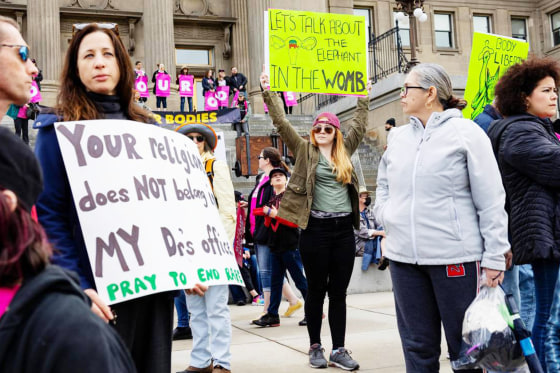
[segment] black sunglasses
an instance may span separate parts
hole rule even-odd
[[[22,45],[1,44],[0,44],[0,47],[19,48],[18,53],[22,61],[25,62],[28,60],[29,56],[29,50],[28,46]]]
[[[330,126],[323,126],[317,125],[312,128],[313,132],[318,134],[319,133],[323,131],[323,129],[326,134],[332,134],[334,131],[334,127]]]
[[[204,137],[200,135],[196,136],[191,136],[187,135],[187,137],[193,141],[195,141],[196,138],[196,141],[200,143],[204,141]]]
[[[257,159],[261,160],[259,159],[265,159],[265,157],[260,155],[258,155],[257,158]]]
[[[95,25],[100,28],[103,29],[108,29],[113,31],[118,37],[119,35],[118,24],[114,23],[80,23],[76,24],[73,24],[72,31],[72,36],[74,36],[77,32],[82,30],[88,26],[91,25]]]

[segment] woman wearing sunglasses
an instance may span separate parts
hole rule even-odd
[[[477,294],[481,269],[486,275],[486,286],[497,287],[502,280],[505,267],[504,255],[509,249],[507,234],[507,216],[504,209],[505,195],[497,165],[489,139],[481,128],[470,120],[463,118],[461,111],[466,105],[465,101],[454,96],[450,78],[441,66],[434,64],[420,64],[411,70],[405,80],[400,98],[404,113],[410,116],[410,124],[391,129],[387,147],[379,166],[374,214],[386,231],[385,257],[389,258],[399,332],[405,357],[407,372],[438,372],[441,340],[441,325],[443,325],[451,360],[459,358],[463,318],[465,311]]]
[[[38,216],[56,250],[52,261],[79,274],[82,287],[91,300],[93,312],[106,321],[114,319],[113,312],[119,315],[115,327],[130,351],[139,372],[168,372],[171,368],[171,336],[173,317],[173,296],[168,293],[160,293],[124,302],[108,307],[98,296],[70,187],[53,124],[62,121],[105,119],[127,119],[146,123],[150,121],[149,114],[133,102],[134,71],[125,47],[115,31],[100,24],[90,24],[78,29],[71,41],[66,55],[61,77],[61,85],[54,112],[40,115],[35,122],[35,127],[39,129],[35,150],[45,175],[44,190],[37,203]]]
[[[368,98],[360,98],[352,121],[345,139],[340,129],[340,122],[336,115],[329,113],[319,114],[314,120],[309,142],[302,138],[285,117],[282,99],[269,91],[269,76],[264,72],[260,79],[264,99],[274,124],[283,140],[294,154],[296,162],[281,205],[278,212],[279,217],[296,224],[301,228],[300,250],[308,283],[308,293],[305,305],[305,311],[310,342],[309,360],[312,368],[325,368],[328,364],[350,370],[359,369],[359,364],[351,358],[345,347],[346,315],[346,292],[353,270],[355,251],[353,227],[359,228],[359,213],[358,182],[350,158],[361,142],[367,128]],[[327,292],[329,297],[329,310],[328,315],[333,347],[328,363],[324,356],[320,338],[324,299]]]

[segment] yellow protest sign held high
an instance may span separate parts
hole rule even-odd
[[[352,95],[366,95],[367,73],[367,38],[365,20],[363,16],[270,9],[268,13],[268,44],[271,91],[282,91],[323,93]]]
[[[465,118],[473,119],[481,113],[486,105],[492,102],[494,98],[494,88],[500,77],[506,72],[509,67],[522,61],[527,58],[529,45],[527,42],[498,35],[479,33],[474,32],[473,41],[469,65],[468,75],[464,98],[468,103],[467,107],[462,111]]]

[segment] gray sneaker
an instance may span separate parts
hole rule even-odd
[[[332,367],[338,367],[345,370],[351,371],[359,369],[359,364],[349,356],[351,352],[346,349],[341,347],[337,351],[333,351],[330,355],[329,364]]]
[[[309,352],[309,358],[310,366],[313,368],[327,368],[328,363],[324,356],[324,350],[320,344],[316,343],[312,345],[311,346]]]

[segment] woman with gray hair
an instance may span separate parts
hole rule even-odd
[[[486,286],[496,287],[502,281],[505,264],[504,254],[509,250],[507,235],[507,216],[504,209],[505,195],[499,172],[489,139],[475,123],[462,117],[461,110],[466,106],[466,102],[453,96],[450,78],[440,65],[433,64],[420,64],[411,70],[401,90],[401,103],[404,113],[410,116],[410,123],[393,129],[389,132],[388,146],[379,165],[377,194],[374,213],[386,232],[385,256],[389,258],[394,292],[397,320],[408,372],[439,372],[439,363],[442,322],[451,359],[457,359],[460,353],[462,324],[465,311],[477,294],[480,272],[486,273]]]

